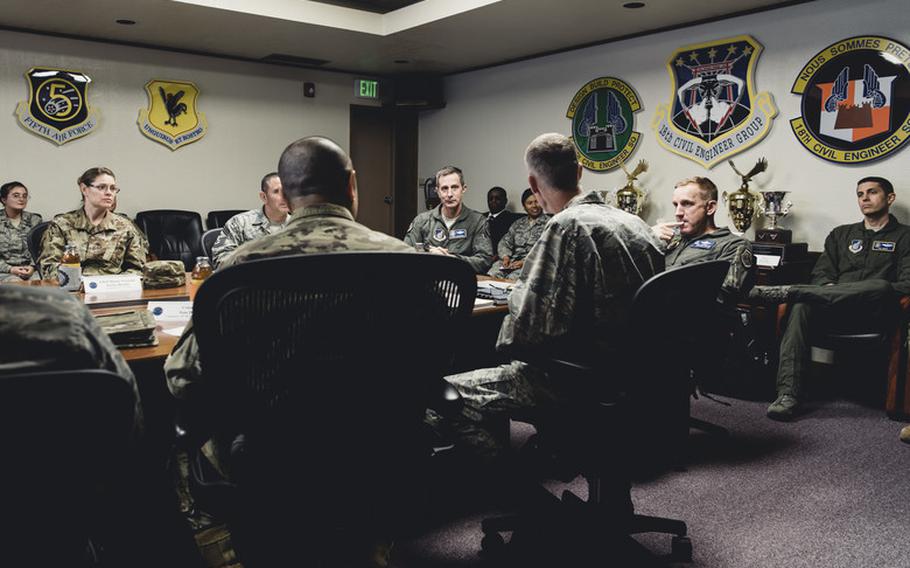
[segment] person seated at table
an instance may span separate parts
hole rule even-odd
[[[42,222],[42,216],[25,210],[29,197],[28,189],[21,182],[11,181],[0,186],[0,197],[4,210],[4,215],[0,216],[0,281],[11,281],[37,279],[37,273],[27,245],[27,234],[33,227]]]
[[[678,181],[674,187],[672,202],[675,212],[675,222],[657,224],[652,229],[657,237],[665,243],[667,270],[693,263],[715,260],[728,260],[730,268],[722,287],[722,299],[732,302],[743,297],[749,290],[754,282],[754,265],[751,244],[748,240],[731,232],[729,228],[716,226],[714,218],[718,205],[718,188],[709,178],[696,176]]]
[[[73,244],[80,255],[83,275],[97,275],[131,273],[141,275],[145,264],[148,250],[145,237],[135,224],[130,220],[111,212],[120,189],[111,170],[104,167],[94,167],[83,173],[77,181],[82,197],[82,208],[56,216],[49,225],[43,237],[38,262],[43,278],[53,280],[57,279],[57,270],[66,245]]]
[[[498,186],[494,186],[488,191],[487,195],[488,211],[486,215],[488,224],[493,253],[497,257],[493,260],[498,260],[497,252],[499,243],[514,222],[523,217],[520,213],[514,213],[506,209],[508,202],[508,197],[505,189]]]
[[[528,187],[521,196],[522,204],[528,215],[511,224],[508,230],[499,242],[498,253],[500,258],[489,271],[489,275],[498,278],[503,278],[512,280],[517,279],[524,264],[524,260],[531,248],[540,236],[550,216],[545,214],[532,190]]]
[[[413,247],[419,244],[431,254],[454,256],[467,261],[478,274],[485,274],[492,264],[493,251],[490,239],[487,220],[484,215],[463,205],[463,196],[467,189],[462,171],[455,166],[447,166],[436,172],[437,192],[441,202],[438,207],[420,214],[412,221],[404,238],[404,242]]]
[[[283,194],[281,180],[277,172],[272,172],[264,176],[261,181],[259,197],[264,206],[234,216],[227,221],[212,248],[213,264],[217,267],[227,256],[244,243],[266,235],[273,234],[283,229],[288,225],[290,218],[288,205]]]
[[[657,239],[642,219],[607,204],[597,191],[583,191],[580,185],[582,172],[572,140],[560,133],[543,134],[532,141],[524,153],[531,189],[545,212],[553,215],[526,257],[522,271],[508,300],[508,312],[501,326],[496,350],[524,358],[556,356],[589,362],[604,353],[624,329],[635,292],[643,282],[664,269],[664,259]],[[509,446],[509,418],[529,410],[558,407],[569,395],[562,385],[537,365],[516,359],[507,364],[445,377],[460,393],[464,402],[462,415],[446,419],[428,412],[428,421],[442,433],[450,433],[470,455],[490,465],[500,464]]]

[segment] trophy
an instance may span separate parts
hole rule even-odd
[[[635,186],[635,182],[640,174],[648,170],[648,163],[644,160],[640,160],[631,173],[626,168],[624,164],[619,164],[627,178],[626,185],[615,191],[614,196],[615,205],[619,208],[627,212],[635,215],[639,215],[642,209],[647,196],[647,193],[640,188]]]
[[[755,206],[759,196],[749,191],[748,182],[756,175],[766,170],[767,166],[767,160],[761,157],[747,174],[742,174],[736,167],[732,160],[727,160],[731,167],[740,177],[742,181],[740,188],[732,193],[723,192],[723,198],[727,203],[729,213],[735,227],[740,234],[744,233],[750,226],[757,210]]]
[[[788,191],[762,191],[760,193],[764,204],[762,214],[769,219],[769,225],[766,227],[756,232],[756,240],[759,241],[783,243],[790,243],[792,239],[792,231],[779,228],[777,224],[778,219],[787,215],[792,205],[791,201],[783,202]]]

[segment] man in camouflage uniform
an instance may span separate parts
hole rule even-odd
[[[793,418],[798,409],[801,386],[810,362],[810,331],[816,327],[854,331],[858,327],[882,328],[882,322],[895,317],[897,296],[910,294],[910,226],[901,224],[889,211],[896,197],[891,182],[882,177],[866,177],[857,182],[856,195],[864,221],[837,227],[827,236],[822,254],[814,267],[809,285],[757,287],[750,296],[760,299],[791,302],[780,347],[780,356],[777,380],[777,399],[768,407],[768,418],[785,421]]]
[[[93,225],[87,217],[83,208],[56,216],[43,235],[38,263],[43,279],[56,280],[58,267],[66,244],[75,244],[81,260],[82,275],[131,274],[142,274],[148,253],[146,237],[132,221],[114,213],[108,212],[98,225]]]
[[[276,171],[262,177],[259,196],[264,205],[260,208],[251,210],[234,216],[226,222],[212,248],[213,264],[216,268],[238,247],[247,242],[266,235],[274,234],[286,227],[290,219],[288,206],[282,191],[281,179]]]
[[[573,143],[565,136],[553,133],[539,136],[527,148],[525,156],[531,188],[546,212],[554,214],[528,255],[520,277],[509,297],[509,312],[502,323],[496,349],[516,353],[538,353],[589,358],[615,342],[617,334],[622,333],[635,292],[646,279],[663,270],[664,264],[658,241],[641,219],[606,204],[596,191],[583,193],[579,185],[582,169],[578,163]],[[508,417],[523,410],[557,404],[565,397],[564,386],[533,365],[518,360],[495,368],[481,369],[445,378],[463,395],[464,403],[462,414],[449,425],[460,442],[468,445],[482,459],[496,460],[508,446]]]
[[[727,260],[731,266],[722,287],[723,300],[734,301],[748,292],[754,282],[753,259],[750,242],[741,236],[735,235],[726,227],[716,227],[714,219],[718,204],[718,191],[716,185],[707,177],[695,177],[682,180],[675,185],[673,194],[676,222],[655,225],[652,230],[666,245],[666,265],[668,269],[711,260]]]
[[[438,207],[418,215],[412,222],[404,238],[405,242],[412,247],[419,244],[430,253],[457,257],[467,261],[478,274],[486,274],[492,263],[493,252],[486,216],[463,205],[462,200],[467,187],[461,170],[453,166],[447,166],[436,173],[437,191],[441,203]]]

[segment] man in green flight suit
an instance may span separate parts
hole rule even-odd
[[[405,242],[412,246],[420,245],[423,249],[433,254],[455,256],[468,262],[478,275],[486,273],[493,263],[493,250],[486,216],[463,205],[463,196],[467,189],[462,171],[455,166],[446,166],[436,173],[437,187],[436,191],[441,201],[438,207],[420,214],[413,220],[404,238]]]

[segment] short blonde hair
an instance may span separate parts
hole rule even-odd
[[[679,181],[674,185],[674,189],[687,185],[693,184],[698,186],[706,200],[718,201],[718,190],[716,185],[708,177],[694,176]]]

